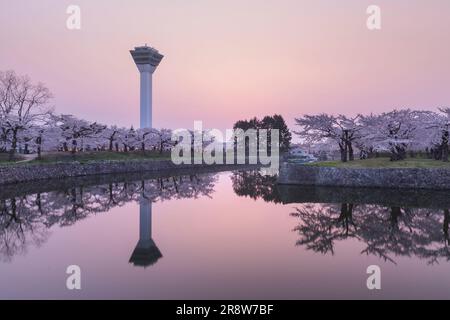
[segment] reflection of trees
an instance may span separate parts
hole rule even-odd
[[[269,202],[280,203],[281,201],[279,193],[277,188],[276,181],[276,176],[262,175],[257,169],[252,171],[241,171],[233,172],[231,178],[234,192],[239,196],[249,197],[256,200],[256,199],[261,198],[265,201]]]
[[[355,237],[356,226],[353,220],[353,205],[349,204],[344,204],[341,206],[331,206],[327,208],[322,208],[316,204],[306,204],[291,215],[298,217],[302,220],[302,224],[296,227],[294,231],[298,231],[302,235],[302,239],[297,242],[298,245],[305,245],[308,249],[325,254],[329,252],[334,253],[334,241],[354,237]]]
[[[142,196],[152,202],[174,199],[195,198],[203,196],[210,196],[214,190],[217,175],[211,174],[203,174],[201,175],[189,175],[166,178],[159,178],[142,181],[113,183],[103,185],[84,187],[74,187],[59,191],[31,194],[8,199],[0,199],[0,260],[10,261],[14,255],[25,253],[27,248],[31,243],[38,246],[46,241],[49,235],[49,228],[55,225],[62,226],[69,226],[91,215],[108,211],[112,208],[122,206],[131,201],[139,202]]]
[[[387,261],[395,262],[395,256],[417,257],[426,260],[430,263],[436,263],[442,260],[450,261],[450,242],[449,233],[450,209],[437,209],[415,208],[424,204],[436,208],[448,206],[447,195],[440,192],[423,192],[416,190],[396,191],[403,193],[399,194],[388,190],[378,190],[335,188],[330,189],[309,187],[302,187],[298,188],[290,186],[277,187],[276,178],[262,175],[257,171],[234,172],[232,176],[233,188],[237,196],[246,196],[256,199],[260,198],[267,202],[300,203],[292,216],[299,218],[299,224],[294,230],[301,236],[296,245],[304,246],[309,250],[325,254],[334,254],[335,243],[342,240],[355,239],[365,243],[365,248],[360,252],[369,255],[375,255]],[[322,204],[321,202],[343,202],[340,204]],[[397,203],[406,203],[410,204],[405,207]]]
[[[44,223],[44,219],[38,211],[32,209],[35,203],[33,197],[24,196],[19,198],[6,199],[0,200],[0,260],[10,261],[14,255],[26,253],[27,246],[31,243],[39,247],[48,238],[49,232]]]
[[[386,261],[395,262],[394,257],[398,256],[417,257],[421,259],[425,259],[430,263],[436,263],[441,259],[450,260],[449,239],[448,231],[450,214],[448,209],[444,210],[415,208],[385,207],[380,205],[326,204],[304,204],[296,209],[292,216],[299,218],[301,223],[294,230],[299,232],[301,238],[297,241],[297,245],[304,245],[308,249],[322,253],[334,253],[334,245],[336,241],[352,238],[355,238],[365,243],[366,246],[362,253],[379,256]]]

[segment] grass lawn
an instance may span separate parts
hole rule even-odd
[[[19,155],[16,155],[14,159],[14,161],[9,161],[9,154],[7,153],[0,153],[0,164],[13,164],[17,161],[20,161],[24,159]]]
[[[140,151],[131,151],[126,153],[122,152],[98,151],[93,151],[91,152],[83,152],[72,154],[69,152],[62,152],[46,153],[42,155],[42,160],[33,160],[19,163],[20,165],[37,164],[46,164],[60,162],[75,162],[85,163],[102,160],[111,160],[115,161],[124,160],[166,160],[170,159],[170,153],[165,152],[161,154],[159,152],[149,151],[144,152]],[[17,162],[8,162],[7,154],[4,158],[0,158],[0,165],[11,165]]]
[[[328,167],[355,168],[450,168],[450,162],[444,162],[436,160],[421,158],[407,158],[406,160],[398,161],[392,161],[391,162],[389,158],[381,157],[380,158],[376,158],[361,160],[356,160],[347,162],[335,161],[328,161],[312,163],[307,165],[315,166]]]

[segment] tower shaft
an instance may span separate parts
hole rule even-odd
[[[135,47],[135,49],[130,51],[134,61],[140,73],[140,128],[152,128],[152,75],[161,61],[163,57],[156,49],[146,46],[141,47]]]
[[[140,128],[152,128],[152,74],[148,71],[140,72]]]
[[[145,242],[151,241],[152,235],[152,205],[151,201],[142,197],[140,201],[140,217],[139,215],[140,222],[139,227],[139,234],[140,242],[146,243]]]

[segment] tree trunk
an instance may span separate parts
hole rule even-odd
[[[347,147],[345,143],[339,143],[339,145],[341,156],[341,161],[343,162],[347,162]]]
[[[360,152],[359,159],[362,160],[367,158],[367,155],[366,151],[362,150],[360,150]]]
[[[13,129],[15,130],[12,130],[12,138],[11,149],[9,155],[9,161],[13,161],[14,159],[17,146],[17,129]]]
[[[450,132],[446,131],[443,133],[442,140],[442,147],[441,145],[442,151],[442,161],[444,162],[448,162],[449,160],[449,148],[448,143],[449,137],[449,133]]]
[[[114,203],[113,188],[113,186],[110,182],[109,187],[109,201],[110,203]]]
[[[389,160],[394,161],[405,160],[406,158],[406,146],[402,145],[394,145],[396,146],[391,146],[391,159]]]
[[[347,144],[348,151],[349,157],[349,161],[353,161],[354,159],[354,152],[351,141],[348,141]]]
[[[77,142],[74,138],[72,141],[72,144],[71,153],[74,154],[76,153],[77,146]]]
[[[343,223],[343,227],[345,228],[345,233],[347,237],[349,233],[349,228],[350,224],[354,226],[352,214],[353,214],[353,204],[351,203],[342,203],[341,206],[341,212],[338,221]]]
[[[391,207],[390,218],[391,225],[392,229],[396,229],[398,226],[398,220],[402,214],[401,209],[400,207]]]
[[[40,136],[36,138],[37,150],[37,159],[39,160],[43,159],[41,157],[41,146],[42,140],[41,136]]]
[[[36,204],[38,208],[38,210],[42,216],[44,214],[42,208],[41,193],[37,193],[36,198]]]

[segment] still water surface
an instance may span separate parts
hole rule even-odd
[[[185,174],[169,177],[134,175],[123,177],[105,176],[5,187],[0,190],[0,298],[53,298],[76,299],[84,298],[163,299],[286,299],[319,298],[450,298],[449,194],[445,192],[289,187],[277,187],[273,178],[263,176],[256,170],[217,173]],[[380,266],[382,273],[381,290],[369,291],[366,286],[366,267],[374,264]],[[81,290],[66,290],[66,268],[70,265],[79,265],[82,273]]]

